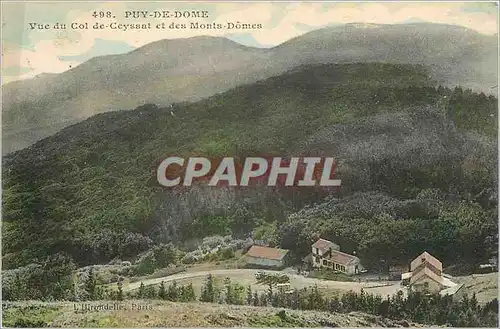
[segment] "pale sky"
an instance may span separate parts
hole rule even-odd
[[[496,2],[470,2],[466,3],[434,2],[373,2],[355,3],[351,2],[291,3],[236,3],[135,2],[106,2],[24,3],[2,2],[2,83],[33,77],[41,73],[61,73],[95,56],[124,53],[151,42],[163,39],[183,38],[200,35],[223,36],[248,46],[267,47],[275,46],[289,39],[325,26],[354,23],[399,24],[413,22],[427,22],[458,25],[489,35],[496,35],[498,27],[498,11]],[[262,29],[248,30],[200,30],[188,29],[182,30],[156,29],[156,25],[165,21],[168,26],[171,22],[182,23],[194,21],[202,23],[221,23],[234,22],[262,24]],[[108,29],[73,30],[69,25],[73,22],[93,24],[98,20],[91,15],[96,11],[111,11],[115,18],[105,18],[98,21],[102,23],[144,23],[151,22],[153,28],[149,30],[124,31]],[[143,11],[206,10],[209,17],[204,19],[188,19],[164,20],[151,18],[143,19],[125,19],[125,12],[133,10]],[[30,30],[29,23],[39,23],[50,24],[51,28],[47,30]],[[52,28],[56,22],[68,24],[65,30]]]

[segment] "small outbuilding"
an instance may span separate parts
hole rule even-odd
[[[455,287],[458,285],[450,280],[449,276],[448,276],[442,272],[442,263],[436,258],[427,252],[423,252],[411,262],[410,267],[411,271],[408,275],[409,277],[409,286],[413,291],[424,292],[437,293],[446,289]]]
[[[451,296],[452,300],[456,302],[460,301],[463,297],[465,294],[464,284],[462,283],[463,284],[458,284],[454,286],[450,287],[447,288],[440,291],[440,295],[444,297],[445,296]]]
[[[288,260],[289,250],[253,245],[248,251],[246,255],[246,261],[247,265],[254,267],[273,268],[282,268],[286,267]]]

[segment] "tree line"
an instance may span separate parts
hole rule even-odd
[[[312,287],[287,291],[276,287],[276,282],[269,282],[267,291],[256,292],[249,286],[245,287],[238,283],[233,283],[230,278],[226,278],[221,282],[209,274],[206,278],[201,290],[201,294],[197,297],[192,284],[180,285],[174,281],[167,287],[163,281],[158,287],[152,285],[146,286],[142,283],[137,291],[124,294],[119,281],[117,290],[106,296],[102,295],[98,298],[121,300],[131,298],[158,299],[176,302],[187,302],[194,301],[238,305],[249,305],[259,307],[275,307],[293,309],[342,313],[361,312],[398,320],[405,320],[428,325],[447,325],[455,327],[496,327],[498,323],[498,300],[495,299],[484,305],[479,304],[475,294],[469,297],[466,293],[458,302],[448,295],[415,292],[409,291],[406,297],[401,290],[395,295],[384,297],[367,293],[362,288],[359,293],[352,291],[339,295],[328,296],[316,286]],[[96,287],[92,284],[86,286],[91,296]]]
[[[105,288],[97,283],[96,276],[91,267],[80,288],[71,279],[71,265],[62,256],[49,260],[45,266],[53,265],[51,275],[61,277],[51,285],[44,284],[50,277],[44,278],[42,274],[50,269],[32,270],[28,281],[33,283],[31,287],[18,284],[1,285],[4,300],[38,299],[49,300],[115,300],[119,301],[129,299],[157,299],[175,302],[190,302],[195,301],[241,305],[282,307],[292,309],[347,313],[355,311],[401,320],[405,320],[430,325],[450,325],[456,327],[496,327],[498,320],[498,300],[495,299],[484,305],[479,304],[474,293],[470,298],[466,295],[456,302],[451,296],[443,296],[435,294],[409,292],[407,296],[400,292],[392,296],[384,297],[367,293],[362,290],[358,293],[351,291],[338,295],[328,296],[317,287],[298,289],[287,291],[276,287],[277,280],[265,281],[268,285],[267,291],[255,292],[250,286],[246,287],[227,278],[221,281],[208,274],[198,297],[192,284],[181,285],[174,281],[167,286],[163,281],[158,286],[141,284],[137,290],[124,292],[122,281],[117,282],[116,289]],[[33,282],[39,282],[39,287]]]
[[[455,275],[473,272],[478,265],[488,261],[494,255],[498,247],[498,221],[497,209],[486,209],[477,202],[453,200],[456,196],[447,194],[435,189],[421,190],[414,198],[402,200],[377,192],[359,193],[338,200],[334,199],[321,203],[290,216],[285,222],[279,224],[274,242],[282,248],[291,250],[299,259],[309,253],[311,244],[320,237],[333,241],[342,246],[343,251],[349,253],[355,252],[367,269],[386,271],[389,266],[405,264],[425,250],[434,255],[447,266],[452,265],[461,267],[460,273],[449,273]]]

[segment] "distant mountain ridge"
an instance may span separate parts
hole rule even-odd
[[[247,47],[224,38],[203,36],[184,39],[162,40],[154,42],[125,54],[96,57],[74,68],[60,74],[41,75],[29,80],[12,82],[3,86],[3,154],[25,147],[56,132],[64,127],[82,120],[97,113],[134,108],[144,103],[153,103],[163,106],[174,102],[195,101],[243,84],[247,84],[282,73],[299,65],[327,63],[379,62],[421,64],[429,67],[433,80],[440,84],[459,85],[491,93],[490,87],[497,84],[497,39],[493,36],[486,36],[461,27],[436,24],[368,25],[355,23],[312,31],[269,49]]]

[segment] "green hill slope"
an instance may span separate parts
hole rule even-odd
[[[190,236],[192,225],[217,216],[227,217],[227,226],[238,234],[248,233],[255,225],[254,218],[283,221],[289,211],[298,210],[306,200],[318,197],[309,190],[297,196],[262,188],[242,190],[226,189],[211,189],[201,186],[172,191],[160,188],[156,182],[155,170],[158,163],[169,155],[246,156],[259,154],[285,156],[300,152],[323,151],[323,155],[338,157],[348,165],[342,169],[343,189],[347,192],[379,189],[398,195],[404,190],[392,183],[416,173],[419,181],[405,181],[399,185],[415,185],[416,189],[432,187],[457,190],[461,193],[475,193],[494,186],[492,167],[488,159],[477,162],[471,152],[484,150],[486,155],[495,146],[496,120],[496,99],[467,91],[436,88],[422,66],[375,64],[322,65],[302,67],[288,73],[249,85],[242,86],[195,103],[179,103],[168,109],[147,105],[134,110],[98,114],[3,159],[3,267],[15,267],[63,250],[68,251],[79,264],[109,261],[114,257],[128,258],[158,242],[178,242]],[[377,161],[399,168],[381,167],[377,184],[357,184],[364,178],[363,166],[375,166]],[[401,139],[402,154],[394,145],[371,164],[357,157],[379,154],[392,137]],[[439,151],[419,155],[429,157],[415,168],[411,154],[416,149],[431,150],[433,145],[441,145]],[[472,186],[465,184],[460,175],[466,175],[466,171],[481,173],[481,178]],[[352,153],[348,148],[374,142],[375,137],[379,146]],[[332,147],[342,132],[356,140],[341,140],[346,149]],[[459,145],[471,140],[470,134],[476,135],[474,151]],[[450,159],[442,155],[442,150],[456,150]],[[221,233],[216,228],[206,234]],[[455,173],[450,180],[448,168]],[[429,129],[437,133],[429,137]]]

